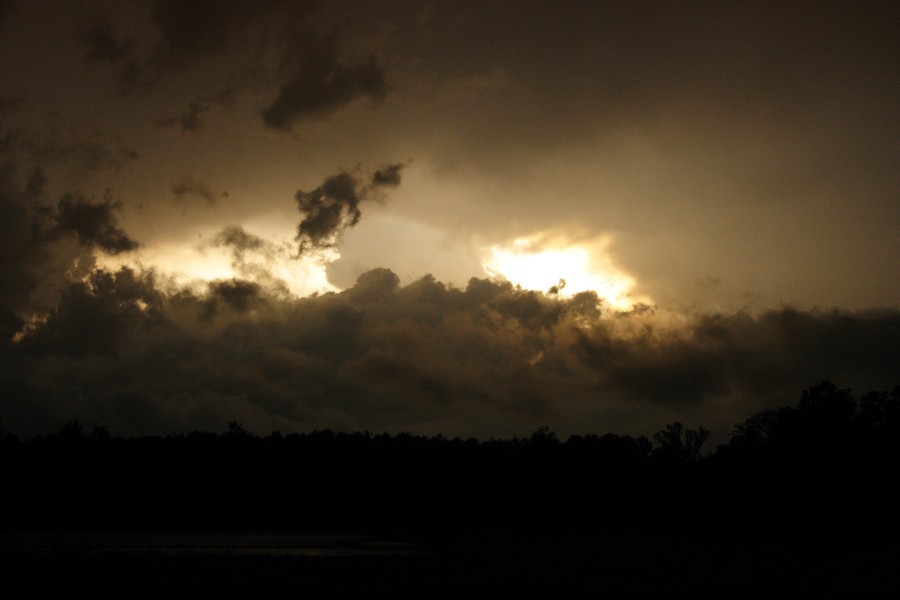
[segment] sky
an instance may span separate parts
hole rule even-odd
[[[224,428],[231,419],[258,433],[328,428],[486,437],[524,435],[543,425],[564,434],[611,431],[646,435],[677,419],[722,434],[756,411],[795,402],[801,390],[825,379],[861,392],[900,384],[898,240],[900,173],[897,2],[464,2],[256,0],[0,1],[0,337],[0,419],[5,429],[27,435],[52,431],[73,418],[127,435]]]

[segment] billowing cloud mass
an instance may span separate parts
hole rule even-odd
[[[752,314],[748,312],[683,314],[674,319],[644,305],[625,313],[605,304],[593,290],[566,297],[476,277],[460,288],[426,276],[405,285],[390,269],[370,269],[345,291],[297,298],[269,271],[281,247],[236,225],[221,230],[210,243],[230,252],[237,277],[209,281],[203,288],[178,286],[153,271],[134,268],[69,270],[52,302],[33,298],[38,279],[54,261],[74,266],[84,259],[84,246],[115,254],[137,246],[116,224],[112,199],[94,202],[75,194],[65,195],[54,208],[28,204],[27,194],[9,181],[3,196],[3,240],[10,250],[2,270],[4,376],[0,381],[0,411],[6,428],[25,433],[47,431],[72,418],[105,424],[123,434],[218,428],[235,419],[254,430],[361,429],[486,436],[525,434],[544,424],[564,434],[604,431],[647,433],[673,420],[703,423],[723,435],[744,415],[790,402],[808,383],[831,377],[846,386],[886,389],[894,383],[900,336],[900,313],[894,310],[860,312],[781,309]],[[395,164],[380,168],[365,183],[346,172],[330,177],[314,191],[297,193],[302,212],[299,230],[308,244],[323,244],[360,219],[360,203],[379,186],[399,184],[400,165]],[[78,241],[76,246],[59,246],[68,233]]]
[[[842,382],[887,389],[896,375],[900,314],[894,311],[864,313],[800,311],[788,308],[758,314],[696,315],[675,328],[647,313],[613,313],[590,292],[566,300],[478,278],[461,290],[427,277],[403,286],[392,272],[382,269],[365,273],[345,292],[300,299],[271,296],[260,285],[240,280],[213,281],[205,292],[162,290],[152,273],[98,271],[67,288],[58,306],[31,333],[13,345],[5,340],[4,354],[20,366],[6,375],[1,409],[10,428],[38,431],[70,418],[103,423],[122,433],[221,427],[235,419],[256,430],[364,429],[479,436],[525,434],[544,423],[563,433],[612,430],[646,433],[673,419],[702,422],[724,435],[739,416],[793,401],[805,382],[832,377]]]

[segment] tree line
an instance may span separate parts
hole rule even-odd
[[[119,438],[103,427],[70,422],[56,433],[23,440],[0,430],[0,526],[4,531],[53,529],[330,530],[381,529],[423,531],[651,528],[672,527],[694,531],[746,531],[832,527],[888,536],[899,532],[900,386],[857,397],[827,380],[802,392],[798,405],[758,413],[736,426],[728,441],[714,449],[705,448],[711,432],[672,423],[651,438],[616,434],[572,436],[563,441],[545,427],[525,438],[491,440],[323,431],[295,434],[253,435],[234,421],[223,434],[196,431],[157,437]]]

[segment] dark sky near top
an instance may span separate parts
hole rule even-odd
[[[900,146],[897,2],[319,2],[292,0],[2,1],[0,9],[0,224],[4,426],[34,433],[73,418],[106,423],[124,433],[219,427],[233,418],[259,430],[325,427],[491,435],[523,433],[545,423],[564,432],[654,429],[675,418],[722,428],[762,407],[792,402],[799,390],[824,378],[867,389],[898,384],[898,251]]]

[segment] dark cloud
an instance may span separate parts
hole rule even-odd
[[[375,171],[372,177],[372,185],[377,186],[398,186],[401,182],[401,170],[406,166],[402,163],[396,163],[394,164],[387,165]]]
[[[207,184],[190,176],[184,176],[171,184],[172,193],[180,200],[187,196],[196,196],[206,200],[210,204],[216,203],[218,197]]]
[[[118,35],[114,30],[110,20],[106,18],[102,18],[87,25],[81,35],[81,41],[84,48],[85,61],[96,64],[108,64],[115,67],[115,77],[119,84],[121,93],[126,94],[139,85],[148,86],[146,79],[145,68],[137,58],[134,40],[128,37]]]
[[[376,171],[368,183],[363,183],[355,176],[345,171],[330,177],[320,186],[310,191],[299,190],[295,197],[299,210],[303,216],[299,224],[296,238],[300,243],[300,253],[308,249],[332,247],[339,239],[344,230],[357,224],[362,216],[359,206],[362,201],[370,198],[374,188],[399,185],[402,164],[393,164]]]
[[[18,10],[17,5],[11,0],[0,0],[0,28],[2,28],[6,23]]]
[[[859,385],[890,386],[890,380],[897,378],[897,369],[892,365],[900,352],[900,315],[895,310],[857,313],[804,311],[784,307],[754,316],[745,313],[700,315],[687,325],[667,332],[660,327],[646,329],[636,336],[618,337],[605,327],[579,331],[573,350],[583,365],[588,367],[602,387],[616,394],[672,405],[696,404],[704,409],[723,398],[771,396],[790,397],[798,380],[816,381],[830,377]]]
[[[6,167],[20,174],[28,172],[30,176],[36,173],[55,172],[69,178],[83,178],[102,170],[118,171],[139,157],[138,152],[116,135],[110,134],[97,127],[88,127],[80,123],[76,124],[67,116],[50,113],[43,127],[23,126],[17,119],[24,99],[19,96],[0,96],[0,120],[6,121],[0,129],[0,159],[5,160]]]
[[[361,59],[346,50],[359,41],[348,42],[340,33],[340,19],[333,23],[320,23],[322,16],[315,2],[274,0],[255,2],[241,0],[185,2],[158,0],[152,2],[151,21],[162,40],[157,45],[139,57],[132,39],[116,34],[108,19],[97,20],[88,27],[82,37],[88,61],[113,64],[123,92],[153,88],[168,74],[205,60],[226,59],[231,62],[226,89],[230,95],[240,91],[268,92],[273,85],[277,90],[275,98],[261,111],[265,125],[276,129],[289,130],[293,124],[306,118],[324,116],[359,98],[367,98],[375,105],[384,100],[387,90],[384,71],[373,55]],[[210,107],[207,101],[195,100],[181,116],[160,121],[163,126],[180,126],[183,132],[201,129],[201,115]]]
[[[85,281],[73,282],[65,289],[57,306],[50,311],[49,318],[54,325],[44,331],[44,335],[33,338],[29,343],[29,349],[35,356],[46,355],[60,355],[72,358],[82,359],[93,356],[113,356],[130,343],[129,337],[147,322],[160,322],[161,294],[157,291],[152,274],[136,275],[133,271],[125,269],[115,273],[100,270],[92,272]]]
[[[807,382],[832,377],[860,390],[887,389],[898,379],[900,318],[897,311],[859,313],[802,311],[786,308],[753,315],[745,313],[698,315],[677,324],[647,313],[614,313],[589,292],[568,299],[515,288],[509,284],[473,278],[463,290],[426,277],[403,287],[392,271],[380,269],[364,273],[350,290],[301,299],[271,295],[261,285],[238,279],[211,282],[206,290],[162,289],[151,273],[99,271],[70,285],[59,303],[19,341],[7,348],[17,360],[1,381],[0,415],[11,430],[53,430],[70,418],[104,423],[121,433],[220,428],[235,419],[256,430],[364,429],[481,436],[523,434],[544,423],[562,434],[609,431],[652,432],[671,420],[703,423],[725,436],[734,423],[758,411],[792,402]],[[235,244],[255,244],[236,234]]]
[[[114,32],[110,21],[106,19],[89,24],[82,35],[81,40],[85,48],[85,57],[89,62],[108,63],[114,64],[124,62],[133,56],[134,50],[134,41],[128,38],[121,38]]]
[[[22,99],[14,96],[0,96],[0,119],[4,118],[16,109],[22,103]]]
[[[360,198],[357,179],[348,173],[344,172],[329,178],[319,187],[311,191],[299,190],[296,195],[297,206],[303,216],[298,228],[297,238],[301,245],[301,251],[307,247],[333,246],[335,238],[342,230],[357,224],[362,215],[359,209]]]
[[[253,25],[255,21],[284,2],[280,0],[200,0],[186,3],[178,0],[155,0],[152,5],[152,21],[164,39],[164,46],[158,50],[158,59],[164,66],[178,66],[185,62],[219,54],[229,46],[243,29]],[[301,2],[296,4],[300,5],[309,3]]]
[[[107,195],[101,203],[95,203],[76,193],[65,194],[54,206],[43,204],[45,177],[40,169],[32,171],[23,186],[16,181],[15,170],[8,164],[0,162],[0,245],[4,257],[0,264],[0,349],[16,335],[26,330],[32,320],[58,303],[62,292],[72,281],[88,276],[94,267],[93,250],[97,248],[112,255],[132,250],[138,246],[117,224],[114,210],[119,206]]]
[[[695,285],[700,288],[715,288],[721,286],[722,284],[721,280],[717,277],[710,275],[705,276],[696,280]]]
[[[52,127],[47,131],[43,132],[14,129],[7,132],[5,144],[11,153],[20,158],[20,162],[27,162],[42,168],[66,165],[78,173],[90,173],[105,169],[117,171],[140,156],[138,152],[126,144],[119,138],[96,129],[87,131],[74,127]]]
[[[207,103],[200,101],[191,101],[187,109],[179,116],[160,120],[158,123],[162,128],[179,127],[182,133],[200,131],[203,127],[202,115],[208,111],[210,107]]]
[[[139,89],[148,90],[157,85],[167,73],[179,70],[198,60],[218,56],[233,46],[239,45],[242,31],[253,26],[258,19],[279,2],[251,2],[240,0],[220,2],[202,0],[188,3],[165,0],[154,0],[151,6],[151,21],[162,39],[156,46],[140,55],[131,39],[116,34],[107,18],[99,19],[88,26],[82,38],[88,60],[95,62],[105,62],[116,66],[116,76],[124,93]]]
[[[117,138],[96,130],[86,132],[78,127],[51,126],[47,131],[37,132],[24,128],[0,130],[0,241],[3,259],[0,263],[0,354],[11,340],[26,333],[39,317],[59,302],[61,293],[71,282],[88,276],[95,267],[95,250],[117,254],[135,249],[139,245],[118,226],[115,211],[119,206],[107,191],[102,202],[93,202],[78,192],[63,193],[56,204],[47,204],[48,192],[48,182],[62,171],[63,179],[81,179],[92,172],[106,168],[116,169],[137,156]],[[20,102],[17,98],[3,98],[2,109],[15,109]]]
[[[270,244],[258,236],[249,233],[240,226],[231,226],[224,229],[217,234],[214,240],[216,246],[230,247],[235,252],[241,254],[247,251],[261,250]]]
[[[276,244],[249,232],[239,226],[229,226],[219,232],[210,243],[211,246],[229,249],[231,254],[231,267],[236,275],[263,290],[270,296],[285,298],[290,296],[289,286],[282,278],[276,275],[273,269],[276,260],[290,261],[296,258],[294,251],[289,244]]]
[[[205,126],[205,115],[214,107],[230,107],[234,102],[236,97],[240,90],[240,86],[227,86],[212,93],[199,96],[189,102],[181,114],[158,120],[157,124],[162,128],[179,128],[182,133],[195,132],[203,130]]]
[[[385,268],[378,268],[366,272],[360,275],[356,283],[348,292],[348,297],[361,303],[382,302],[397,292],[400,286],[400,281],[398,276],[390,270]]]
[[[117,220],[113,211],[121,205],[106,197],[101,203],[93,203],[79,194],[69,193],[60,199],[56,207],[56,220],[58,224],[58,230],[75,233],[81,245],[95,245],[110,254],[117,254],[135,249],[140,245],[130,238],[125,231],[117,227]]]
[[[242,275],[273,284],[279,288],[285,288],[284,283],[280,280],[273,279],[270,268],[275,257],[288,255],[287,248],[277,245],[254,234],[248,232],[240,226],[230,226],[220,231],[211,242],[213,246],[230,249],[232,257],[232,268]]]
[[[26,187],[24,191],[24,197],[28,199],[37,199],[43,196],[46,182],[46,178],[43,172],[40,168],[35,168],[28,176],[26,182]]]
[[[209,284],[209,292],[208,305],[213,311],[218,304],[222,303],[238,312],[244,312],[261,303],[261,287],[253,282],[232,279],[214,281]]]
[[[43,246],[34,231],[34,215],[29,205],[23,201],[21,194],[14,181],[12,169],[9,165],[0,162],[0,247],[3,258],[0,263],[0,344],[7,342],[22,325],[21,311],[27,303],[30,292],[37,280],[37,274],[33,271],[43,258]]]
[[[262,112],[264,123],[274,129],[289,130],[292,124],[305,118],[324,116],[359,98],[368,97],[374,105],[382,102],[387,94],[387,85],[383,69],[377,63],[374,56],[363,62],[347,65],[340,63],[330,41],[319,44],[306,44],[297,58],[301,60],[299,68],[280,86],[277,97]]]

